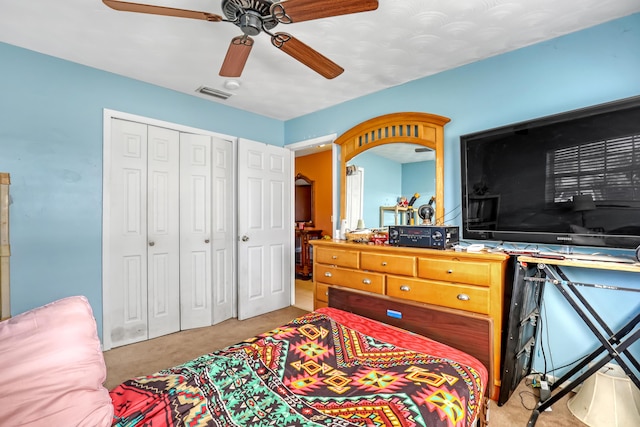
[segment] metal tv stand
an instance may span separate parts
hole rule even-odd
[[[563,267],[573,267],[633,272],[640,273],[640,265],[636,264],[575,260],[543,259],[536,257],[523,256],[518,258],[518,262],[525,265],[535,265],[540,273],[533,277],[522,277],[523,281],[539,281],[542,287],[551,284],[557,288],[570,305],[585,323],[600,343],[599,347],[588,355],[550,387],[550,393],[547,399],[541,402],[533,411],[527,425],[529,427],[534,426],[540,414],[550,407],[610,361],[615,360],[636,386],[640,388],[640,380],[628,364],[640,372],[640,364],[629,350],[630,346],[640,339],[640,313],[635,313],[631,320],[615,331],[603,319],[580,292],[579,287],[590,287],[625,292],[625,298],[636,298],[640,304],[640,288],[625,287],[573,282],[567,278],[562,271]],[[589,368],[573,380],[570,379],[584,368]],[[564,388],[559,387],[567,382]]]

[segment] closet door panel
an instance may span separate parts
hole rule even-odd
[[[212,277],[212,308],[213,312],[212,325],[236,316],[236,301],[234,289],[235,278],[234,263],[235,259],[234,206],[235,195],[233,191],[234,187],[234,153],[231,141],[212,137],[212,247],[213,254]]]
[[[110,166],[111,190],[107,208],[109,212],[104,238],[109,243],[108,247],[109,255],[105,258],[103,286],[108,288],[110,325],[107,347],[124,345],[148,339],[147,291],[147,125],[114,119],[112,123],[112,132]]]
[[[179,248],[180,240],[179,219],[179,132],[163,128],[148,126],[148,214],[147,218],[148,262],[148,294],[149,338],[154,338],[180,330],[180,310],[179,297],[180,275],[180,259]]]
[[[181,262],[180,283],[181,330],[211,325],[212,317],[212,294],[211,283],[212,273],[211,246],[211,137],[200,135],[183,133],[180,137],[180,253]]]

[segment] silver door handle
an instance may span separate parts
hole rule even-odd
[[[241,239],[244,243],[245,242],[249,240],[249,237],[246,235],[243,235]]]
[[[154,241],[150,241],[149,244],[149,246],[154,246],[155,244],[155,242]]]
[[[208,244],[209,242],[210,244],[210,240],[209,239],[205,239],[204,243]]]

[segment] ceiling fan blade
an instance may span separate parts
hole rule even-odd
[[[335,16],[374,10],[378,8],[378,0],[285,0],[274,4],[270,8],[271,13],[280,23],[288,23],[299,22]]]
[[[232,39],[228,49],[226,55],[219,73],[220,76],[227,77],[240,77],[254,42],[249,36],[237,36]]]
[[[299,61],[328,79],[332,79],[343,73],[344,69],[312,48],[295,38],[289,34],[280,32],[274,34],[272,38],[272,44],[292,57]]]
[[[218,22],[223,19],[220,15],[210,13],[166,7],[120,1],[116,0],[102,0],[105,5],[115,10],[122,11],[143,13],[187,18]]]

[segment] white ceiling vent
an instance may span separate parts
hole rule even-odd
[[[223,92],[223,91],[208,87],[204,86],[200,86],[196,91],[200,93],[218,98],[226,100],[227,99],[232,95],[231,93]]]

